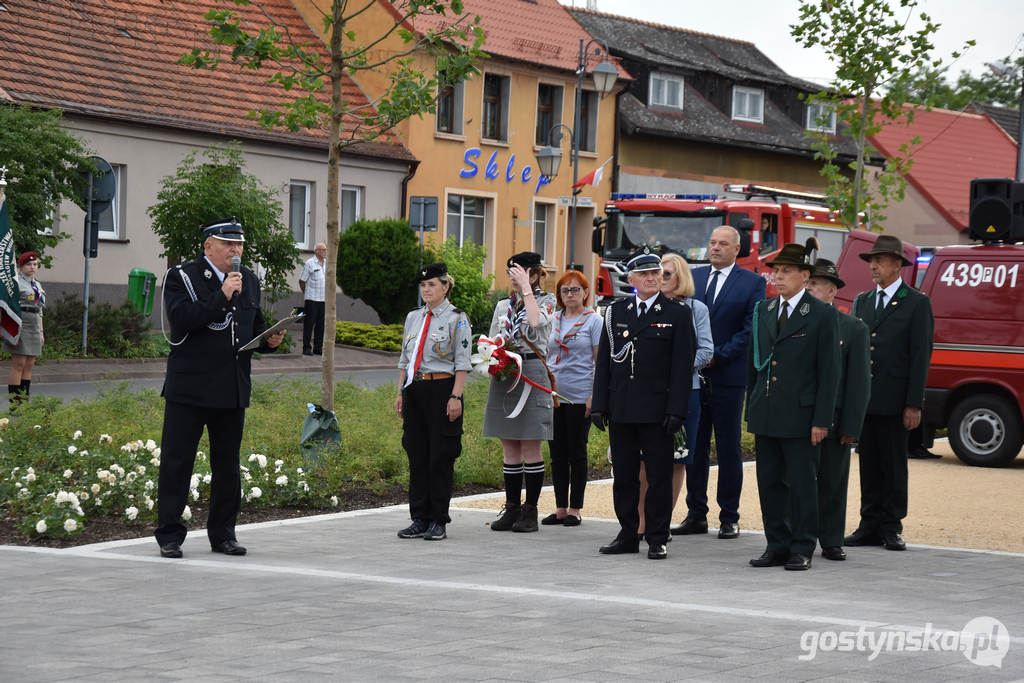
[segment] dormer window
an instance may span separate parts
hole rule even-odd
[[[684,82],[681,76],[655,72],[650,75],[648,106],[677,109],[681,110],[683,106],[683,88]]]
[[[733,87],[733,99],[732,118],[736,120],[763,123],[764,117],[764,90],[738,86]]]
[[[836,114],[835,110],[825,103],[810,103],[807,107],[807,118],[806,129],[831,134],[836,134]]]

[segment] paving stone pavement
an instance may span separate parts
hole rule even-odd
[[[400,540],[394,533],[408,522],[403,506],[241,526],[238,539],[251,551],[241,558],[211,554],[202,533],[189,535],[183,560],[162,559],[152,538],[59,550],[0,546],[1,681],[319,681],[456,681],[783,680],[880,681],[1010,680],[1024,678],[1024,555],[914,546],[902,553],[876,548],[851,548],[847,562],[829,562],[817,556],[810,572],[750,568],[746,561],[763,551],[763,535],[744,531],[738,540],[722,541],[713,535],[675,538],[666,561],[648,561],[645,554],[603,557],[596,550],[618,530],[613,522],[589,519],[577,528],[545,527],[537,534],[489,531],[494,512],[455,507],[447,541]],[[973,622],[969,639],[960,631],[978,616],[996,619],[1006,628],[991,640],[993,622]],[[873,654],[867,647],[889,639],[894,647]],[[910,651],[914,642],[926,642],[929,651]],[[973,648],[966,653],[954,649],[970,640]],[[844,642],[861,650],[836,651]]]

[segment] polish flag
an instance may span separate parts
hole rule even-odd
[[[613,157],[609,157],[601,166],[578,180],[572,187],[574,188],[579,188],[589,184],[596,188],[600,183],[603,177],[603,168],[611,161]]]

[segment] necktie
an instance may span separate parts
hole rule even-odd
[[[783,301],[780,315],[778,319],[777,332],[781,332],[785,324],[788,319],[788,301]]]
[[[714,303],[717,291],[718,281],[721,271],[715,270],[712,274],[706,292],[706,302],[709,306]]]
[[[641,317],[646,314],[647,310],[647,306],[646,302],[641,301],[638,308],[639,310],[639,316],[637,317]]]
[[[876,309],[876,316],[881,314],[885,306],[884,302],[885,296],[885,291],[879,291],[878,296],[878,301]]]
[[[406,384],[410,383],[415,376],[421,364],[425,342],[428,335],[429,326],[432,312],[428,309],[423,326],[421,330],[415,360],[410,374],[407,378]]]

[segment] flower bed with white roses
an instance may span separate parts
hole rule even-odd
[[[91,519],[99,517],[122,517],[127,523],[155,527],[157,490],[161,448],[151,439],[115,444],[110,435],[76,430],[65,437],[67,443],[35,455],[32,464],[7,466],[7,457],[0,466],[0,499],[5,500],[6,514],[16,520],[18,529],[27,536],[68,537],[81,532]],[[286,466],[282,459],[271,459],[260,452],[241,457],[242,497],[252,506],[309,504],[315,502],[303,466]],[[208,500],[211,477],[208,456],[199,450],[190,483],[189,502]],[[8,418],[0,418],[0,451],[7,451],[21,441]],[[182,517],[187,523],[192,517],[191,508],[186,506]],[[42,430],[42,425],[32,425],[32,431]],[[334,505],[339,504],[336,495],[329,500]]]

